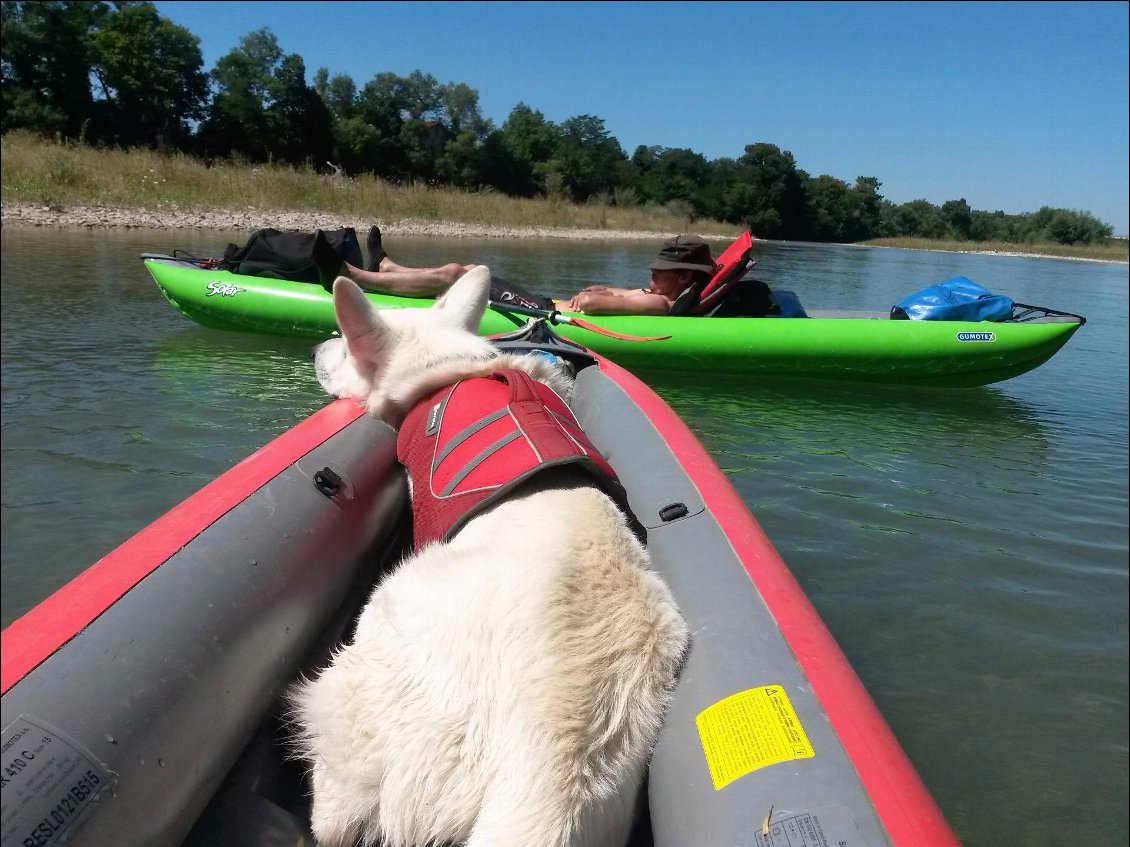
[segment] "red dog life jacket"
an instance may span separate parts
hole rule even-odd
[[[507,369],[482,377],[467,379],[444,388],[417,404],[408,414],[400,430],[397,443],[398,460],[408,469],[412,502],[414,546],[417,551],[428,543],[452,537],[468,520],[538,472],[563,465],[574,465],[592,472],[595,481],[627,512],[626,496],[612,468],[589,441],[566,403],[549,387],[519,370]]]

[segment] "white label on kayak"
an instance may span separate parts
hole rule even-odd
[[[715,790],[719,790],[740,777],[766,766],[790,760],[813,757],[815,753],[783,687],[779,685],[770,685],[739,692],[714,703],[696,717],[696,723]]]
[[[960,332],[956,334],[956,339],[960,342],[991,342],[995,341],[995,333],[991,332]]]
[[[864,847],[867,843],[860,834],[850,810],[842,806],[830,806],[798,812],[771,813],[756,833],[754,847]]]
[[[110,783],[110,774],[92,755],[54,728],[23,715],[3,730],[2,787],[2,844],[44,847],[58,843],[68,829]]]
[[[247,290],[232,283],[216,280],[207,283],[207,293],[205,296],[210,297],[218,295],[224,297],[230,297]]]

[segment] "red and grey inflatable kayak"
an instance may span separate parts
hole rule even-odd
[[[129,540],[2,631],[3,845],[309,844],[307,795],[302,768],[287,759],[279,693],[301,673],[323,665],[382,572],[396,564],[412,541],[404,520],[406,490],[392,429],[341,399],[275,439]],[[714,461],[671,409],[645,385],[616,364],[544,339],[504,342],[513,349],[547,349],[580,365],[572,408],[591,439],[615,470],[646,533],[654,565],[671,587],[692,631],[692,647],[650,766],[646,807],[632,845],[783,847],[787,845],[955,845],[956,839],[889,728],[791,574]]]

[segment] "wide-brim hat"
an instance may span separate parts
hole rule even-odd
[[[657,257],[649,266],[649,270],[668,270],[683,269],[695,271],[713,272],[715,264],[708,244],[700,237],[688,235],[680,235],[665,241]]]

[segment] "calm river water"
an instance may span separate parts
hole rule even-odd
[[[961,839],[969,847],[1012,845],[1125,845],[1128,841],[1128,271],[1125,265],[773,243],[758,248],[758,276],[796,292],[808,307],[886,310],[905,294],[959,273],[1014,299],[1084,314],[1089,322],[1055,358],[1030,374],[984,389],[918,391],[642,375],[683,416],[733,482],[828,624]],[[211,256],[250,233],[194,231],[67,231],[6,228],[2,234],[2,610],[5,625],[133,533],[324,403],[302,341],[211,331],[195,326],[168,305],[142,267],[138,253],[184,249]],[[454,260],[488,262],[499,275],[554,295],[596,280],[640,283],[654,244],[400,239],[388,244],[395,259],[413,265]]]

